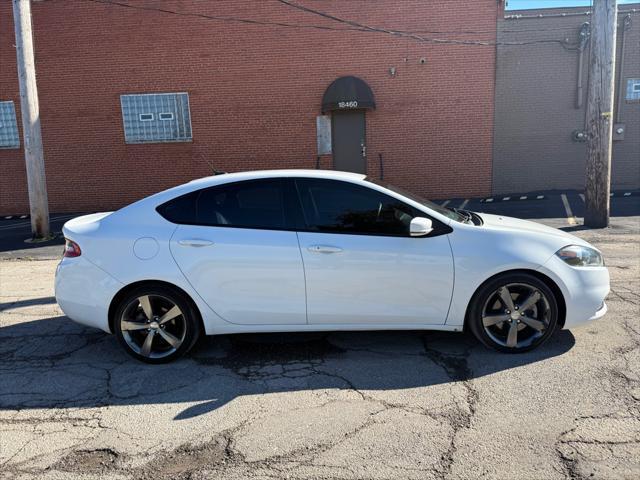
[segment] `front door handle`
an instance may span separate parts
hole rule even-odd
[[[200,239],[182,239],[184,240],[179,240],[178,243],[183,246],[200,247],[208,246],[213,245],[214,242],[208,240]]]
[[[313,245],[308,247],[309,252],[320,253],[338,253],[343,251],[342,248],[337,247],[328,245]]]

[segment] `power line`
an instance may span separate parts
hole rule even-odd
[[[238,17],[210,15],[201,13],[185,12],[159,7],[132,4],[116,0],[84,0],[86,1],[106,5],[116,6],[136,10],[141,10],[216,21],[247,24],[261,26],[273,26],[285,28],[325,30],[326,31],[350,31],[366,33],[380,33],[396,37],[412,39],[421,43],[455,45],[478,46],[517,46],[541,44],[558,44],[569,50],[575,50],[578,46],[563,40],[551,39],[544,39],[518,42],[514,41],[500,42],[489,40],[452,39],[425,37],[415,32],[382,28],[367,25],[351,20],[342,18],[285,0],[275,0],[285,5],[346,25],[347,27],[338,28],[326,25],[289,23],[283,22],[265,21]],[[471,34],[471,31],[456,32],[452,31],[441,34]],[[488,31],[485,33],[494,33],[494,31]]]
[[[125,2],[114,0],[84,0],[96,3],[107,4],[139,10],[154,11],[188,17],[194,17],[212,20],[251,24],[265,26],[278,26],[290,28],[308,28],[335,31],[371,31],[367,29],[354,27],[345,27],[339,28],[321,25],[309,24],[295,24],[280,22],[262,21],[251,19],[227,16],[219,16],[188,12],[177,11],[164,8],[130,4]],[[490,34],[495,32],[495,30],[476,31],[475,30],[457,31],[431,31],[423,30],[412,33],[453,35],[480,34]]]
[[[498,30],[484,31],[460,31],[454,32],[438,31],[410,31],[385,29],[377,27],[374,27],[350,20],[341,18],[288,0],[276,0],[281,3],[291,7],[305,12],[323,17],[338,22],[345,23],[361,30],[384,33],[412,38],[416,40],[433,43],[489,46],[502,45],[506,46],[529,45],[551,43],[557,43],[570,50],[575,50],[578,44],[572,44],[563,40],[551,39],[545,39],[522,42],[500,42],[477,40],[459,40],[428,38],[418,36],[417,34],[427,33],[432,34],[475,34],[490,33],[492,34]],[[502,30],[501,33],[518,33],[526,31],[551,31],[560,30],[565,31],[570,27],[558,28],[517,30]]]
[[[492,42],[488,41],[470,40],[461,40],[443,39],[422,37],[413,32],[409,32],[400,30],[394,30],[372,26],[360,23],[353,20],[346,19],[302,5],[286,0],[276,0],[279,2],[292,8],[327,19],[370,32],[381,33],[395,36],[411,38],[420,42],[440,44],[453,44],[468,45],[491,46]]]
[[[352,20],[344,19],[300,4],[289,0],[277,0],[278,2],[299,10],[335,21],[345,23],[362,30],[401,35],[432,34],[438,34],[447,35],[452,34],[456,35],[479,34],[493,34],[496,30],[473,31],[475,30],[449,31],[417,30],[409,31],[374,27],[356,22]],[[534,29],[503,29],[499,31],[502,33],[542,32],[561,31],[566,31],[572,28],[572,26],[565,26],[563,27],[554,27]],[[456,41],[447,39],[427,39],[423,40],[438,42],[443,42]],[[591,0],[591,8],[590,12],[581,15],[590,15],[592,8],[592,4],[593,0]],[[554,43],[567,43],[555,39]],[[558,14],[558,16],[564,17],[568,14]],[[522,18],[519,16],[512,16],[513,19]],[[635,8],[629,13],[636,13]],[[535,41],[531,41],[529,44],[538,43]],[[501,45],[501,43],[494,42],[493,44]],[[514,45],[523,43],[508,43]],[[481,43],[482,41],[476,40],[475,42]]]
[[[354,30],[355,29],[337,28],[326,26],[306,24],[293,24],[281,22],[277,22],[263,21],[251,19],[225,16],[219,16],[188,12],[183,12],[160,7],[153,7],[142,5],[136,5],[114,0],[84,0],[86,1],[101,4],[129,8],[129,9],[150,11],[187,17],[192,17],[210,20],[235,23],[240,23],[263,26],[275,26],[289,28],[307,28],[323,30],[340,31]]]

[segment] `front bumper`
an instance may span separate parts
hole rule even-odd
[[[562,260],[554,255],[539,271],[552,278],[561,290],[566,304],[565,329],[573,328],[601,318],[606,314],[607,310],[605,299],[610,290],[610,279],[608,269],[604,267],[591,267],[577,268],[569,266]]]
[[[124,285],[82,256],[75,258],[63,258],[57,267],[55,278],[55,296],[58,304],[65,314],[72,320],[85,325],[100,329],[106,332],[110,333],[108,318],[108,311],[110,303],[116,294]]]
[[[608,309],[607,304],[603,301],[602,305],[601,305],[600,309],[598,309],[594,315],[594,316],[590,317],[587,321],[588,322],[600,319],[601,318],[607,313]]]

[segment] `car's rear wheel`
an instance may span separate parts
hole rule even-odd
[[[543,281],[532,275],[524,273],[511,273],[498,276],[483,285],[473,297],[468,319],[468,325],[476,337],[484,344],[502,352],[517,353],[531,350],[541,345],[554,333],[558,320],[558,304],[553,292]]]
[[[116,310],[114,325],[115,334],[126,351],[136,359],[149,363],[164,363],[169,362],[185,354],[195,343],[200,335],[200,322],[196,311],[184,294],[176,289],[159,285],[150,285],[136,288],[123,297]]]

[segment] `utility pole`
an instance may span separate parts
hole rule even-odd
[[[591,33],[591,51],[590,56],[586,119],[587,157],[585,195],[585,225],[594,228],[603,228],[609,225],[610,205],[610,187],[613,114],[617,16],[617,0],[594,0]]]
[[[25,157],[32,232],[34,239],[48,238],[50,233],[48,203],[44,161],[40,122],[40,117],[35,68],[30,0],[13,0],[13,11],[15,30],[17,58],[17,65],[19,81]]]

